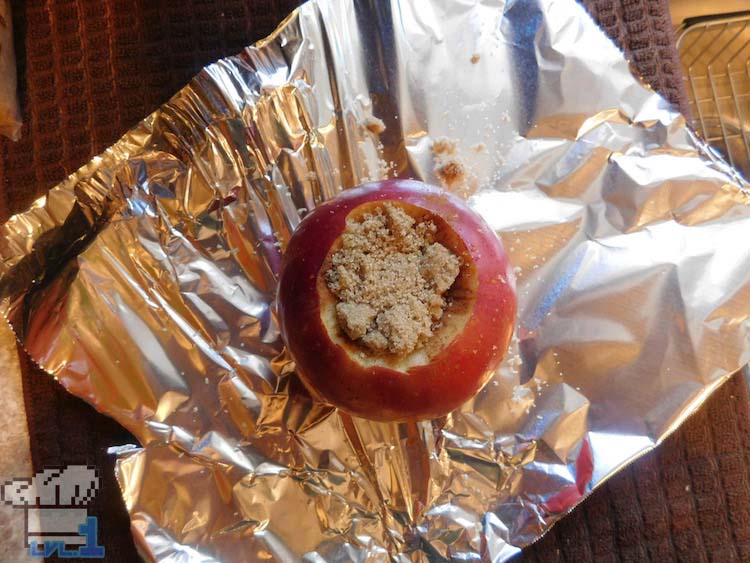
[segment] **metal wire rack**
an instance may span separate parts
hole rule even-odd
[[[739,170],[746,179],[750,179],[750,12],[722,16],[698,18],[694,20],[687,20],[678,31],[677,47],[680,55],[690,102],[693,126],[705,140],[721,152],[734,167]]]

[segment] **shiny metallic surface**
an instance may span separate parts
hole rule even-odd
[[[119,449],[118,476],[138,544],[146,558],[161,561],[503,561],[540,536],[603,480],[659,443],[750,357],[748,342],[750,209],[742,180],[687,129],[683,118],[633,76],[621,54],[573,0],[394,2],[319,1],[304,4],[268,40],[204,69],[186,88],[117,143],[2,228],[0,286],[1,308],[31,356],[68,389],[133,431],[142,446]],[[273,307],[276,277],[285,242],[307,209],[345,188],[385,175],[445,181],[431,143],[442,136],[455,140],[466,176],[448,186],[468,199],[503,239],[517,267],[520,305],[516,339],[496,376],[473,400],[443,419],[415,424],[383,424],[354,419],[307,397],[281,341]],[[383,120],[386,129],[372,126],[373,116]]]
[[[716,147],[745,178],[750,177],[750,90],[750,12],[725,16],[715,16],[687,22],[681,27],[677,40],[687,90],[690,100],[690,111],[693,116],[691,125],[701,134],[704,140]],[[722,3],[722,10],[727,7]]]

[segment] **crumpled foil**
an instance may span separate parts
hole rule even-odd
[[[319,0],[302,5],[269,39],[206,68],[173,99],[34,205],[2,226],[0,294],[2,310],[31,356],[69,390],[130,429],[142,446],[119,448],[118,477],[139,547],[147,558],[159,561],[503,561],[540,536],[606,478],[659,443],[749,358],[750,209],[742,180],[689,131],[682,116],[634,77],[622,55],[573,0],[393,1]],[[516,337],[505,361],[487,387],[465,406],[443,419],[415,424],[382,424],[351,418],[305,395],[281,340],[274,312],[274,283],[285,243],[307,209],[347,187],[386,175],[424,179],[462,194],[501,236],[517,268],[520,305]],[[456,142],[450,177],[432,142],[443,137]]]

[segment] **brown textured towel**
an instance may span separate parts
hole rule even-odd
[[[12,38],[12,19],[8,0],[0,0],[0,134],[13,139],[17,139],[20,133],[21,126],[20,111],[16,94],[17,88],[15,57]]]
[[[0,217],[23,209],[34,199],[96,155],[185,84],[200,67],[268,34],[298,2],[291,0],[185,0],[13,0],[19,79],[25,122],[22,140],[17,144],[0,141]],[[524,559],[544,561],[693,561],[750,559],[750,439],[746,389],[742,378],[735,377],[709,400],[708,404],[664,445],[612,479],[524,554]],[[104,480],[92,511],[98,516],[108,561],[136,561],[126,515],[113,474],[113,460],[105,453],[108,446],[132,442],[132,438],[116,424],[65,392],[50,378],[26,362],[24,386],[34,469],[73,463],[91,463],[100,467]],[[644,78],[682,109],[687,108],[665,0],[586,0],[587,6],[605,29],[625,49]]]

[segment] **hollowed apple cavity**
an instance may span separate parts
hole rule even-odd
[[[317,280],[321,317],[332,340],[362,365],[384,365],[403,369],[427,363],[445,347],[464,327],[473,307],[477,283],[474,262],[462,240],[444,219],[426,209],[398,200],[361,203],[347,215],[345,231],[337,238],[326,257]]]

